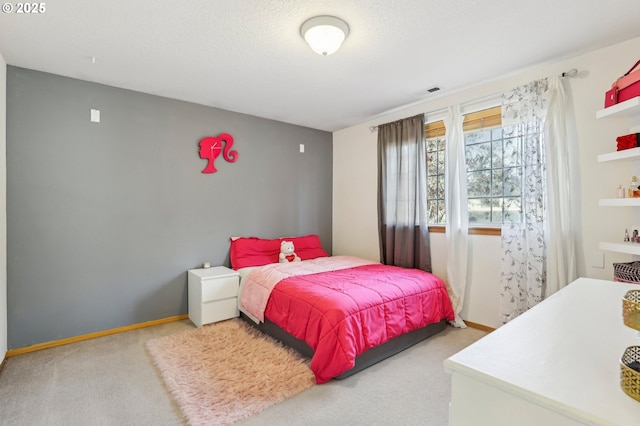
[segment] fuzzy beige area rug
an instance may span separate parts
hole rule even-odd
[[[147,341],[147,348],[166,385],[190,425],[227,425],[248,417],[276,403],[293,396],[315,385],[314,376],[308,365],[309,360],[303,357],[295,351],[282,345],[239,319],[236,318],[195,329]]]

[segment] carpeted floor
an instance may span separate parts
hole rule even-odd
[[[9,358],[0,375],[0,425],[28,426],[45,425],[49,426],[134,425],[174,426],[187,424],[171,397],[151,360],[145,345],[148,340],[196,328],[188,320],[184,320]],[[485,335],[484,331],[447,327],[443,332],[347,379],[315,386],[236,424],[241,425],[406,425],[447,426],[450,392],[450,376],[443,371],[442,361]]]

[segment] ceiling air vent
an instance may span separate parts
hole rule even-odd
[[[428,93],[433,93],[438,91],[441,89],[438,87],[433,87],[427,90]]]

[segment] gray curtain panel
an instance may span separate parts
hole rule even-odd
[[[431,260],[429,234],[427,220],[427,167],[426,146],[424,140],[424,114],[378,126],[378,208],[381,263],[409,268],[417,268],[431,273]]]

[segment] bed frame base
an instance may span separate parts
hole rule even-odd
[[[379,346],[367,350],[356,358],[354,367],[338,376],[334,378],[338,380],[344,379],[402,351],[440,332],[446,328],[447,320],[441,320],[440,322],[431,324],[403,335],[397,337]],[[294,349],[306,357],[311,358],[314,352],[304,341],[296,338],[285,331],[274,323],[265,319],[265,323],[257,324],[241,312],[240,317],[247,322],[259,330],[288,346]]]

